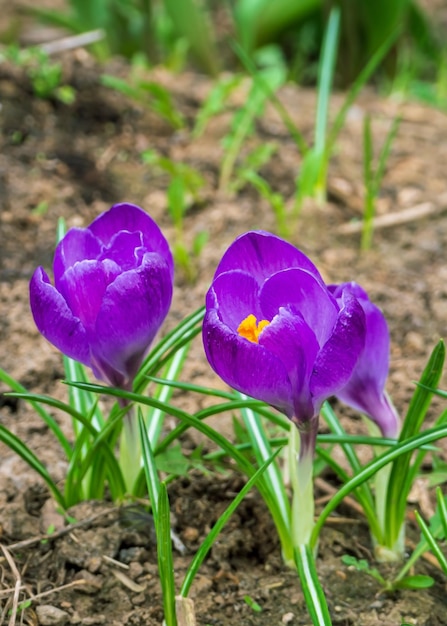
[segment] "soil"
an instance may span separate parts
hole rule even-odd
[[[175,76],[156,68],[149,76],[170,90],[175,106],[187,121],[184,129],[176,131],[151,109],[100,85],[101,71],[125,76],[128,68],[118,61],[103,69],[83,49],[63,56],[64,82],[76,88],[74,104],[36,98],[24,70],[0,64],[1,122],[0,187],[0,366],[30,390],[65,397],[61,355],[38,334],[28,308],[28,282],[37,264],[50,270],[58,217],[64,217],[68,227],[84,225],[115,203],[128,200],[145,208],[158,222],[172,244],[176,235],[166,208],[167,175],[142,161],[141,152],[150,148],[175,161],[186,163],[200,172],[206,183],[184,219],[187,246],[203,230],[210,238],[195,263],[195,279],[191,282],[180,269],[177,274],[173,306],[163,332],[200,306],[222,253],[238,234],[253,229],[277,230],[272,208],[248,186],[232,194],[218,189],[219,168],[223,153],[221,140],[228,130],[234,112],[247,96],[244,82],[230,99],[226,112],[212,119],[201,137],[193,139],[190,131],[212,82],[193,72]],[[414,387],[435,344],[445,335],[447,315],[446,219],[447,203],[445,165],[447,150],[447,118],[443,112],[365,91],[350,111],[329,168],[329,200],[322,205],[307,201],[290,238],[319,266],[329,282],[357,280],[384,310],[392,335],[391,366],[388,389],[399,412],[404,415]],[[0,542],[4,549],[0,562],[0,623],[9,624],[16,589],[20,601],[33,600],[17,619],[17,624],[160,625],[163,617],[151,518],[139,515],[139,522],[129,524],[129,512],[108,502],[87,502],[69,510],[74,525],[66,525],[39,479],[5,445],[0,445]],[[297,575],[283,564],[274,527],[257,491],[252,491],[239,508],[212,549],[192,588],[198,626],[310,625]],[[447,624],[445,578],[432,562],[420,560],[416,571],[435,577],[432,589],[384,594],[374,580],[345,566],[340,559],[345,553],[373,560],[366,521],[346,503],[323,531],[319,548],[318,569],[336,626],[367,626],[413,624],[428,626]],[[190,559],[211,526],[244,483],[236,473],[204,474],[195,472],[172,483],[169,490],[174,529],[187,548],[174,556],[178,584]],[[378,217],[391,219],[391,224],[376,229],[372,250],[361,253],[356,228],[363,207],[362,168],[362,127],[366,114],[371,116],[375,148],[379,150],[395,115],[403,118],[393,147],[377,205]],[[261,172],[275,190],[292,202],[301,156],[274,109],[268,108],[243,151],[273,140],[278,151]],[[26,404],[0,395],[0,421],[42,457],[55,481],[63,481],[63,457],[47,428]],[[307,139],[312,140],[316,91],[289,86],[280,91],[281,100]],[[209,367],[197,338],[181,378],[215,386],[222,386]],[[426,517],[432,513],[433,497],[423,482],[408,508],[408,551],[419,538],[410,512],[418,506]],[[353,432],[365,431],[358,417],[344,410],[346,427]],[[316,492],[319,508],[333,477],[326,473]],[[195,397],[178,396],[179,405],[194,411]],[[428,426],[442,407],[440,400],[429,411]],[[338,111],[344,94],[335,94],[331,113]],[[225,420],[218,425],[231,437],[231,421]],[[53,523],[55,534],[41,542],[41,537]],[[412,218],[400,223],[399,218],[413,208]],[[64,416],[56,415],[65,429]]]

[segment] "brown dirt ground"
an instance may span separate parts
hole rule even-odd
[[[177,107],[187,117],[188,129],[176,132],[148,108],[109,91],[99,84],[100,69],[83,50],[64,57],[65,80],[76,88],[76,102],[70,106],[34,98],[23,72],[0,64],[1,123],[0,184],[0,366],[31,390],[64,397],[62,356],[38,334],[28,309],[28,280],[39,263],[50,269],[57,218],[64,216],[68,226],[83,225],[117,201],[131,201],[144,207],[159,223],[171,243],[175,235],[166,210],[166,176],[141,162],[140,153],[149,147],[198,169],[207,181],[200,200],[188,213],[185,224],[188,243],[201,229],[209,232],[209,241],[197,262],[197,279],[192,285],[178,272],[173,306],[166,329],[201,305],[215,267],[224,250],[240,232],[258,228],[275,231],[275,219],[269,206],[247,187],[232,195],[217,190],[219,167],[223,152],[220,142],[228,128],[232,113],[245,97],[243,85],[231,100],[228,112],[212,120],[202,138],[192,141],[189,131],[210,84],[207,79],[190,73],[175,77],[157,69],[150,76],[170,89]],[[383,309],[389,321],[392,338],[391,371],[388,388],[400,413],[404,414],[418,378],[435,343],[446,334],[447,302],[445,251],[447,240],[445,165],[447,149],[447,118],[442,112],[365,92],[350,112],[330,164],[328,202],[320,207],[307,202],[291,241],[312,257],[329,281],[358,280]],[[62,524],[36,476],[4,446],[0,445],[0,542],[10,550],[12,562],[0,555],[0,622],[7,624],[15,582],[21,580],[20,600],[37,596],[22,616],[24,624],[155,625],[163,621],[155,552],[148,529],[129,529],[122,522],[119,509],[107,503],[86,503],[69,512],[82,525],[49,541],[13,547],[14,543],[38,537],[51,523]],[[247,497],[212,550],[193,587],[198,626],[310,624],[296,575],[282,564],[274,528],[256,491]],[[350,520],[325,527],[321,540],[318,566],[335,625],[366,626],[413,624],[432,626],[446,623],[445,579],[432,565],[421,562],[418,571],[432,574],[437,582],[431,590],[383,595],[374,580],[345,568],[340,559],[346,552],[371,559],[371,548],[365,521],[347,506],[338,512]],[[173,483],[170,494],[175,529],[188,548],[188,555],[176,555],[175,571],[180,582],[188,560],[216,518],[243,483],[236,474],[209,477],[196,473]],[[378,204],[378,215],[395,217],[395,224],[375,231],[373,250],[360,254],[358,234],[345,231],[361,215],[362,193],[361,137],[364,114],[372,116],[375,144],[380,147],[393,117],[400,112],[403,121],[392,151]],[[279,151],[262,173],[277,191],[292,199],[300,158],[292,141],[275,112],[268,109],[249,144],[275,141]],[[24,439],[45,461],[56,481],[63,480],[64,460],[46,428],[25,404],[1,398],[0,422]],[[282,101],[307,138],[312,136],[316,93],[288,86],[280,92]],[[209,369],[198,339],[194,344],[182,378],[216,386],[221,384]],[[432,502],[423,487],[412,502],[429,515]],[[411,207],[418,207],[416,219],[400,224],[397,217]],[[362,431],[362,424],[354,416],[345,422],[350,431]],[[58,622],[49,622],[50,607],[65,611]],[[192,411],[195,398],[178,396],[179,404]],[[243,599],[251,596],[263,609],[256,613]],[[417,542],[417,534],[409,517],[409,537]],[[117,63],[107,70],[123,74],[125,68]],[[333,111],[338,110],[343,96],[333,97]],[[430,420],[439,413],[440,401],[431,409]],[[43,213],[34,211],[43,201],[48,205]]]

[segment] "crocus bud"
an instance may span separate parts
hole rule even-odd
[[[96,377],[114,386],[129,388],[154,337],[166,316],[171,302],[173,286],[173,259],[167,242],[156,223],[140,207],[125,203],[116,205],[95,219],[88,228],[71,228],[56,247],[53,264],[54,287],[42,266],[36,269],[30,283],[30,306],[36,325],[43,336],[66,355],[92,368]]]
[[[349,381],[336,395],[343,402],[364,414],[376,423],[385,437],[396,438],[399,433],[399,418],[395,409],[385,390],[389,367],[390,338],[387,322],[381,310],[371,302],[365,291],[354,282],[332,285],[328,288],[339,302],[347,292],[355,297],[362,307],[365,315],[366,327],[365,346]]]

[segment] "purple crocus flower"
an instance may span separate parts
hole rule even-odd
[[[54,287],[42,267],[36,268],[30,283],[30,305],[35,322],[41,334],[66,355],[92,368],[96,377],[114,386],[129,388],[147,351],[170,307],[173,285],[173,259],[167,242],[156,223],[140,207],[124,203],[116,205],[95,219],[89,228],[71,228],[57,246],[53,260]]]
[[[347,292],[355,297],[362,307],[365,314],[366,324],[366,335],[364,349],[349,381],[336,395],[343,402],[366,415],[377,424],[385,437],[396,438],[399,432],[400,422],[396,411],[385,390],[389,367],[390,339],[388,327],[385,317],[379,308],[371,302],[365,291],[354,282],[332,285],[328,288],[339,303]]]
[[[237,238],[224,255],[218,267],[206,298],[206,312],[203,325],[203,339],[206,355],[212,367],[225,382],[237,390],[271,405],[284,413],[299,427],[301,442],[301,458],[313,452],[318,424],[318,415],[323,401],[346,386],[362,352],[365,340],[365,314],[356,297],[347,289],[338,301],[329,291],[315,266],[303,253],[287,242],[269,233],[260,231],[247,233]]]

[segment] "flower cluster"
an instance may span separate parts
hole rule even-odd
[[[203,339],[206,355],[213,369],[232,387],[277,408],[295,422],[301,433],[316,432],[321,404],[333,394],[367,415],[378,424],[384,435],[394,437],[398,431],[398,417],[384,389],[388,372],[389,334],[384,316],[357,283],[326,285],[314,264],[294,246],[269,233],[260,231],[243,234],[228,249],[218,266],[206,299],[206,312],[203,325]],[[56,247],[53,266],[54,287],[42,267],[37,268],[30,283],[31,308],[37,326],[43,335],[65,354],[92,368],[95,376],[115,386],[129,388],[153,339],[170,307],[173,284],[173,260],[168,244],[155,222],[140,208],[131,204],[118,204],[100,216],[86,229],[72,228]]]
[[[225,382],[237,390],[272,405],[294,421],[302,434],[312,432],[309,447],[316,433],[319,411],[324,400],[334,395],[364,412],[379,425],[385,435],[395,436],[398,428],[397,416],[384,391],[385,381],[388,371],[389,334],[385,319],[379,309],[370,302],[365,292],[355,283],[327,286],[313,263],[295,247],[270,233],[260,231],[247,233],[237,238],[221,259],[206,298],[206,312],[203,327],[203,339],[206,355],[212,367]]]
[[[33,317],[40,332],[64,354],[92,368],[96,377],[114,386],[126,388],[130,386],[149,347],[169,310],[173,287],[173,259],[167,242],[156,223],[140,208],[131,204],[117,204],[94,220],[88,228],[71,228],[57,246],[53,261],[54,286],[41,266],[35,270],[30,285],[30,301]]]

